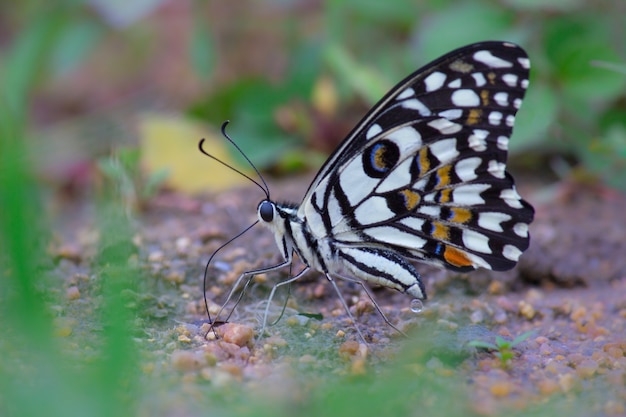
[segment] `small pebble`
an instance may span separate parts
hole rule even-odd
[[[171,355],[171,362],[173,367],[177,370],[183,372],[187,372],[196,370],[201,368],[206,365],[203,360],[195,352],[184,350],[175,350]]]
[[[484,315],[482,311],[483,310],[477,310],[473,312],[472,312],[470,316],[470,321],[474,324],[481,323],[484,319]]]
[[[596,372],[598,370],[598,366],[597,362],[591,359],[586,359],[576,366],[576,373],[580,378],[587,379],[593,376]]]
[[[176,240],[175,244],[176,248],[179,253],[183,253],[186,252],[191,244],[191,239],[188,237],[181,237]]]
[[[548,356],[552,355],[553,351],[549,343],[545,342],[547,343],[542,343],[539,348],[539,350],[540,354],[544,356]]]
[[[508,381],[503,381],[493,384],[490,388],[491,394],[497,397],[504,397],[509,395],[513,392],[514,388],[512,383]]]
[[[66,289],[66,298],[69,300],[76,300],[80,298],[80,292],[78,287],[76,286],[71,286]]]
[[[498,309],[495,313],[493,317],[494,322],[498,324],[502,324],[506,323],[508,318],[507,313],[503,310],[502,309]]]
[[[165,278],[166,280],[175,284],[182,284],[184,281],[184,274],[179,271],[171,271],[171,272],[167,274]]]
[[[55,255],[59,258],[66,259],[75,263],[79,263],[82,259],[82,255],[81,250],[77,245],[71,244],[63,244],[55,251]]]
[[[503,293],[504,291],[504,286],[501,281],[497,280],[492,280],[487,289],[487,292],[491,295],[498,295]]]
[[[241,347],[247,346],[251,347],[253,343],[254,334],[254,330],[249,326],[241,324],[233,323],[226,323],[218,328],[218,331],[225,342],[234,344]]]
[[[73,329],[77,324],[75,319],[63,317],[59,317],[54,320],[55,327],[54,328],[54,332],[55,336],[62,337],[67,337],[71,335],[73,331]]]
[[[566,373],[568,374],[563,374],[559,376],[558,380],[559,388],[560,386],[562,392],[566,393],[571,391],[574,387],[576,383],[576,379],[572,373]]]
[[[367,313],[372,313],[375,309],[373,305],[370,301],[360,300],[358,300],[354,308],[355,313],[356,317],[360,317]]]
[[[575,309],[574,309],[570,315],[570,319],[574,321],[578,321],[586,317],[587,316],[587,312],[586,307],[582,306]]]
[[[533,306],[529,303],[523,300],[518,303],[519,313],[524,317],[529,320],[532,320],[535,316],[536,312]]]
[[[148,261],[150,262],[159,263],[163,261],[164,257],[164,253],[161,251],[153,251],[155,252],[151,252],[148,256]]]
[[[537,387],[542,395],[550,395],[558,391],[559,391],[560,387],[558,383],[555,381],[551,379],[544,379],[537,382]]]
[[[339,354],[343,356],[353,356],[358,352],[359,348],[359,344],[357,341],[353,340],[349,340],[342,343],[342,344],[339,349]]]

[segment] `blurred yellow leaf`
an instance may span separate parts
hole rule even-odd
[[[333,81],[328,77],[321,77],[315,83],[312,94],[312,99],[313,107],[322,114],[328,117],[332,117],[336,114],[339,104],[339,98]]]
[[[178,115],[146,114],[140,118],[139,127],[142,165],[149,176],[163,169],[169,170],[169,174],[165,183],[176,190],[192,193],[196,193],[209,190],[215,191],[249,183],[247,179],[202,154],[198,148],[198,142],[205,137],[204,149],[209,153],[230,165],[236,165],[226,150],[227,141],[211,128]]]

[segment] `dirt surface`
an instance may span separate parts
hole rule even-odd
[[[267,326],[265,338],[255,338],[272,285],[287,277],[288,270],[256,277],[229,319],[232,303],[217,317],[218,310],[241,272],[281,261],[271,233],[258,226],[219,252],[208,271],[207,296],[212,318],[229,322],[209,333],[202,296],[202,275],[209,255],[255,220],[255,207],[262,194],[256,189],[235,190],[209,198],[192,198],[172,193],[155,198],[140,219],[140,232],[135,242],[139,249],[139,262],[164,292],[151,295],[157,300],[151,307],[166,320],[168,341],[154,360],[161,368],[179,373],[186,381],[207,380],[217,385],[233,382],[256,386],[266,378],[277,378],[283,390],[294,366],[348,374],[362,374],[385,365],[408,342],[423,347],[423,372],[436,372],[444,378],[466,380],[471,393],[470,408],[479,415],[497,415],[503,406],[522,409],[549,401],[571,401],[571,415],[580,415],[574,398],[582,398],[596,415],[626,415],[626,209],[626,197],[613,192],[562,185],[548,204],[535,204],[537,218],[531,226],[531,245],[517,268],[504,274],[479,271],[469,274],[456,274],[419,265],[430,298],[419,313],[411,310],[410,297],[387,289],[373,288],[374,296],[389,320],[410,337],[406,339],[386,324],[358,285],[340,281],[341,290],[368,344],[361,343],[331,285],[314,272],[294,283],[282,318],[276,326]],[[66,223],[67,228],[78,227],[63,236],[68,240],[57,247],[58,255],[69,264],[80,265],[89,235],[78,223]],[[509,341],[531,330],[530,336],[513,348],[514,358],[504,363],[491,351],[467,346],[473,339],[495,344],[497,335]],[[273,185],[285,197],[297,202],[306,179]],[[270,322],[278,317],[287,291],[278,291],[270,310]],[[68,279],[66,294],[69,303],[81,299],[80,284]],[[82,276],[89,273],[75,265],[64,273]],[[445,358],[457,357],[452,366]]]

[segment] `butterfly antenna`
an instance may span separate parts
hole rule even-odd
[[[199,143],[199,150],[204,154],[214,160],[246,178],[259,187],[264,193],[267,199],[270,199],[269,187],[260,172],[248,157],[236,143],[226,132],[226,126],[231,122],[227,120],[222,124],[221,129],[222,135],[227,139],[244,158],[253,169],[255,171],[261,182],[260,183],[238,169],[214,156],[205,151],[203,148],[204,138]]]
[[[216,336],[213,324],[209,310],[207,295],[206,296],[207,288],[207,279],[209,266],[213,259],[217,254],[220,251],[225,247],[241,236],[247,232],[257,224],[258,220],[252,224],[237,234],[237,235],[230,239],[215,250],[210,257],[205,267],[203,279],[203,294],[204,298],[205,310],[209,319],[209,323],[211,324],[211,328]]]

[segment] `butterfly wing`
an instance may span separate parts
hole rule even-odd
[[[529,61],[524,51],[516,45],[500,42],[483,42],[464,47],[445,55],[409,76],[389,92],[366,116],[341,144],[324,165],[310,186],[297,214],[305,218],[312,233],[318,239],[331,238],[337,248],[383,251],[461,271],[471,270],[480,267],[496,270],[511,269],[529,244],[528,225],[534,217],[533,209],[515,190],[513,179],[506,171],[507,149],[517,111],[521,105],[528,82]]]

